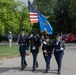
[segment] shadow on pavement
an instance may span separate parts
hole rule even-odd
[[[19,71],[20,73],[20,67],[4,67],[0,68],[0,73],[2,73],[10,71]],[[45,71],[45,69],[36,69],[36,71],[34,72],[32,71],[32,67],[26,67],[28,68],[24,68],[26,69],[22,71],[28,71],[26,72],[30,71],[29,72],[37,73],[41,73],[46,74]],[[57,73],[56,71],[58,70],[52,70],[48,71],[48,73],[54,74],[58,74]]]
[[[3,67],[1,68],[0,66],[0,73],[7,72],[11,70],[20,70],[20,67]]]
[[[3,63],[0,63],[1,66]]]
[[[36,72],[35,70],[34,73],[41,73],[46,74],[45,71],[45,69],[36,69]],[[55,74],[57,74],[57,70],[49,70],[48,73]],[[27,71],[33,72],[32,70],[32,68],[30,67],[28,67],[24,70]]]
[[[36,73],[44,73],[45,71],[45,69],[36,69],[36,71],[32,71],[32,67],[28,67],[24,70],[26,71],[30,71]]]

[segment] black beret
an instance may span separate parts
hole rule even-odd
[[[49,39],[49,37],[47,36],[45,36],[45,39]]]
[[[62,35],[58,34],[57,33],[56,38],[61,37],[61,36]]]
[[[32,34],[36,34],[36,31],[34,30],[33,29]]]
[[[22,27],[21,32],[26,30],[23,28]]]

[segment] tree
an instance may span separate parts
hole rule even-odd
[[[16,4],[17,8],[16,9],[16,13],[17,15],[16,16],[18,19],[20,23],[19,25],[19,29],[24,28],[25,29],[25,33],[28,34],[29,34],[31,29],[30,26],[29,17],[29,13],[27,12],[29,12],[27,7],[26,7],[25,3],[18,1]]]
[[[75,32],[73,30],[74,27],[75,27],[74,17],[71,15],[76,12],[72,10],[75,9],[75,7],[74,8],[72,7],[71,6],[73,5],[74,2],[74,0],[71,0],[69,1],[69,0],[58,0],[56,1],[56,6],[54,10],[54,13],[56,17],[56,21],[58,22],[56,24],[58,26],[56,27],[57,31],[59,31],[59,32]],[[75,16],[76,14],[74,15]],[[72,11],[72,12],[71,11]],[[71,14],[70,13],[71,13]]]
[[[4,35],[7,34],[10,30],[12,32],[14,36],[19,34],[20,29],[24,27],[26,33],[28,34],[30,31],[29,17],[27,16],[29,16],[28,11],[28,9],[24,3],[19,1],[15,2],[14,0],[0,0],[0,7],[1,5],[0,10],[0,28],[1,26],[0,31],[0,35]]]
[[[55,0],[34,0],[34,3],[32,3],[36,6],[35,7],[37,6],[37,8],[43,15],[48,16],[52,15],[53,11],[53,9],[55,6]]]
[[[37,8],[43,15],[48,16],[50,17],[48,18],[50,23],[51,23],[54,30],[54,33],[58,33],[62,32],[66,33],[64,32],[74,32],[76,29],[76,21],[75,23],[76,17],[75,18],[76,14],[76,0],[34,0],[34,5],[36,6],[37,4]]]
[[[15,26],[16,28],[16,24],[12,21],[15,21],[14,17],[15,19],[14,11],[13,13],[14,9],[14,7],[13,9],[15,2],[14,4],[14,0],[8,1],[10,0],[5,1],[7,0],[0,0],[0,7],[1,5],[0,12],[0,18],[1,16],[0,21],[1,21],[0,25],[1,25],[3,29],[1,29],[5,32],[1,33],[1,35],[4,35],[9,32],[10,29],[12,31]],[[13,28],[13,26],[14,26],[14,27]],[[17,25],[17,27],[18,27],[18,26]]]
[[[55,0],[34,0],[33,5],[34,3],[35,8],[37,5],[37,10],[43,15],[47,18],[48,18],[49,22],[51,23],[52,27],[54,27],[55,21],[55,19],[54,10],[53,10],[55,6]],[[35,25],[36,25],[36,24],[35,23]],[[34,27],[35,27],[35,26],[34,25]]]
[[[76,32],[76,0],[71,0],[71,5],[68,7],[70,8],[69,11],[69,16],[70,16],[72,21],[71,24],[73,26],[72,29],[75,34]]]

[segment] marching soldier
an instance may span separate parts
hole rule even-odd
[[[29,40],[28,35],[27,37],[24,33],[24,29],[21,29],[21,34],[20,34],[18,39],[18,43],[20,46],[19,45],[19,50],[21,58],[21,70],[24,70],[27,65],[25,58],[27,50],[29,50]]]
[[[53,43],[54,54],[58,67],[58,74],[60,74],[61,69],[62,59],[64,54],[65,46],[64,42],[61,40],[61,36],[57,35],[59,36],[56,36],[56,39]]]
[[[46,69],[45,73],[47,73],[50,69],[50,62],[52,55],[52,43],[50,41],[48,36],[46,36],[45,39],[42,44],[43,55],[46,63]]]
[[[35,69],[38,68],[39,64],[38,66],[37,57],[37,56],[39,52],[40,40],[40,39],[39,35],[36,34],[36,30],[35,32],[34,30],[30,36],[30,39],[31,51],[33,58],[33,71],[37,70]]]

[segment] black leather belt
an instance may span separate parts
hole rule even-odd
[[[61,50],[55,49],[55,51],[59,51]]]
[[[20,46],[26,45],[24,44],[20,44]]]

